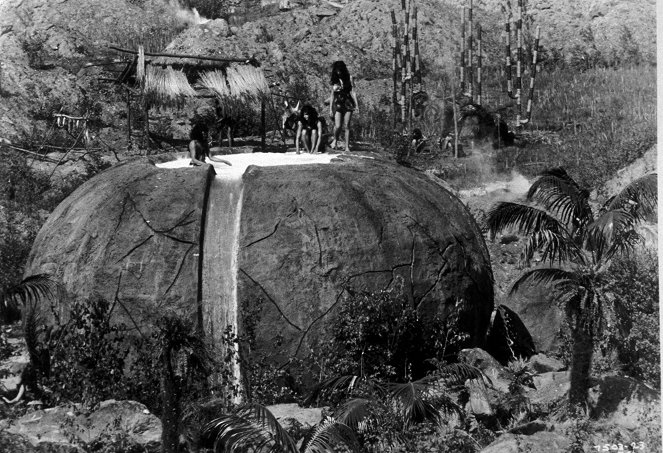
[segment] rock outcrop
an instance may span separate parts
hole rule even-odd
[[[115,166],[85,183],[54,211],[35,241],[26,273],[51,272],[61,279],[71,293],[80,298],[96,292],[115,304],[113,316],[125,323],[149,331],[154,319],[170,309],[189,319],[202,320],[209,335],[218,340],[226,325],[216,314],[219,305],[233,302],[228,294],[236,290],[238,330],[241,335],[249,323],[256,333],[257,350],[280,364],[305,351],[310,341],[319,341],[334,311],[352,289],[371,291],[394,289],[403,292],[424,317],[457,315],[457,332],[467,334],[469,345],[482,345],[493,306],[492,276],[488,254],[480,231],[463,203],[424,174],[375,159],[345,156],[326,164],[264,167],[250,166],[244,175],[235,269],[209,253],[228,254],[233,245],[213,253],[209,246],[216,236],[213,228],[227,229],[235,220],[216,222],[212,205],[220,202],[213,189],[207,201],[211,167],[158,168],[146,160],[137,160]],[[236,286],[222,291],[215,281],[231,273]]]

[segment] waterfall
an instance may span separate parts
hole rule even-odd
[[[216,352],[224,353],[224,334],[229,325],[234,335],[238,334],[238,291],[237,286],[240,225],[243,196],[243,174],[250,165],[264,166],[323,164],[329,164],[338,154],[308,154],[296,155],[292,153],[249,153],[222,156],[224,160],[230,162],[231,167],[224,163],[211,162],[217,175],[210,182],[208,199],[206,209],[200,276],[202,289],[202,310],[203,330],[207,339],[211,340]],[[156,164],[160,168],[188,168],[190,159],[182,157],[173,161]],[[233,385],[240,386],[241,380],[239,362],[234,359],[232,366]],[[238,358],[238,345],[233,342],[231,346],[235,349],[235,358]],[[213,378],[219,383],[220,373]],[[239,397],[232,402],[239,403]]]
[[[224,335],[229,327],[236,336],[238,334],[238,313],[237,290],[238,260],[240,223],[243,192],[242,173],[228,173],[216,175],[211,182],[207,209],[202,267],[202,304],[205,335],[212,340],[215,350],[225,354],[227,347],[235,348],[235,359],[238,359],[237,343],[224,343]],[[238,360],[232,360],[232,376],[235,383],[240,383],[240,370]]]

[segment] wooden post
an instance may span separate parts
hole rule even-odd
[[[127,136],[128,142],[127,149],[131,149],[133,144],[132,141],[132,137],[131,114],[131,96],[129,88],[127,86],[126,90],[127,112]]]
[[[265,152],[266,140],[266,111],[265,100],[264,96],[261,96],[261,148],[262,152]]]

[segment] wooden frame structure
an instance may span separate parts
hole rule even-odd
[[[225,58],[213,56],[145,52],[141,45],[136,51],[110,46],[110,49],[131,57],[116,78],[106,80],[125,86],[127,107],[127,129],[128,147],[134,145],[131,110],[132,99],[138,102],[144,119],[142,132],[143,144],[147,154],[150,148],[149,115],[150,108],[157,107],[181,106],[186,100],[196,98],[218,98],[222,103],[232,99],[240,99],[248,102],[259,101],[261,108],[261,144],[264,151],[266,130],[265,119],[265,100],[270,94],[269,84],[258,61],[253,58]]]

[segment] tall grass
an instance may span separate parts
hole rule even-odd
[[[557,131],[558,136],[554,143],[540,143],[531,146],[531,153],[547,166],[565,166],[576,179],[588,186],[594,187],[610,178],[618,169],[640,157],[656,143],[656,68],[649,66],[628,68],[596,68],[580,73],[561,71],[541,74],[535,107],[536,113],[531,129],[535,131]]]

